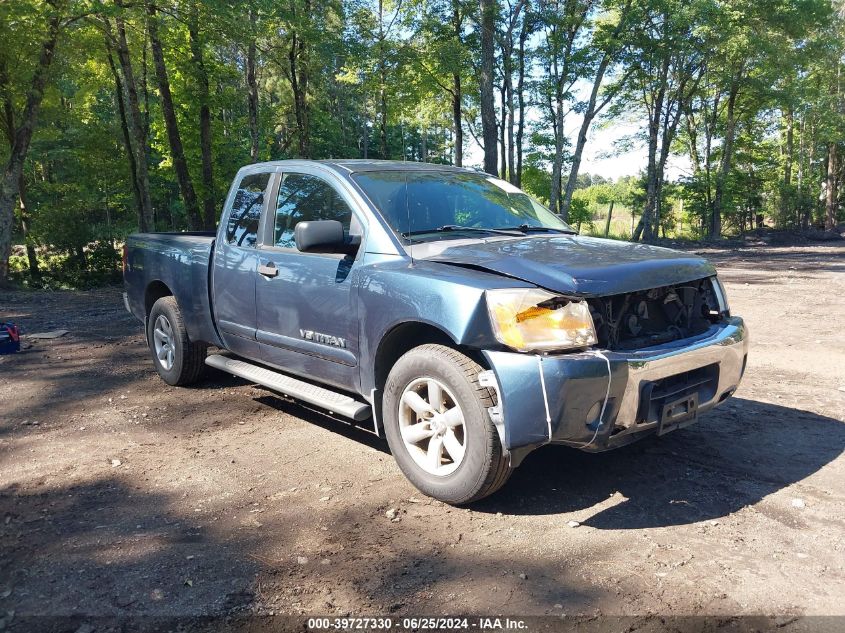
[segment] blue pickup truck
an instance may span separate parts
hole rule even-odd
[[[439,165],[364,160],[298,161],[258,163],[240,169],[230,187],[217,233],[145,233],[129,237],[124,258],[126,308],[143,323],[156,370],[168,385],[186,385],[198,380],[208,365],[366,426],[386,438],[400,469],[421,492],[451,504],[465,504],[494,493],[531,450],[552,442],[595,452],[618,447],[650,434],[662,434],[695,422],[700,414],[724,401],[737,389],[746,365],[748,341],[743,319],[733,316],[714,268],[704,259],[664,248],[578,236],[567,224],[512,184],[475,171]]]

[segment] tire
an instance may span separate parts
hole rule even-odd
[[[392,453],[404,475],[424,494],[450,504],[459,505],[479,500],[493,493],[503,486],[512,472],[509,456],[505,454],[497,431],[489,416],[488,408],[495,405],[495,392],[478,384],[478,374],[484,370],[476,362],[457,350],[437,344],[426,344],[411,350],[401,357],[390,371],[384,391],[382,412],[386,437]],[[460,418],[462,422],[460,426],[455,422]]]
[[[201,343],[192,342],[188,336],[178,304],[173,296],[166,296],[157,300],[150,311],[147,321],[147,339],[152,355],[154,364],[159,375],[168,385],[183,386],[197,382],[204,372],[207,346]]]

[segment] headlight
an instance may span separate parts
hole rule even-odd
[[[568,301],[541,289],[501,289],[486,291],[487,304],[495,337],[505,345],[519,351],[548,351],[585,347],[598,343],[588,304],[584,301]]]
[[[727,315],[729,315],[730,310],[725,289],[721,282],[716,275],[711,278],[713,290],[717,300],[720,313]]]

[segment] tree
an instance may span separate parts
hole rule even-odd
[[[251,4],[248,9],[249,17],[249,32],[247,39],[246,71],[245,76],[248,98],[249,128],[251,144],[250,149],[250,156],[253,162],[257,162],[259,158],[259,128],[258,119],[259,101],[258,84],[256,78],[257,54],[257,39],[258,35],[257,26],[257,8]]]
[[[136,229],[213,227],[227,183],[242,164],[260,159],[384,157],[471,165],[482,148],[484,169],[521,186],[573,220],[572,200],[589,200],[588,212],[604,211],[605,204],[636,205],[634,235],[641,240],[670,234],[701,237],[740,233],[765,222],[783,228],[834,226],[843,219],[845,111],[842,66],[845,61],[845,17],[826,0],[471,0],[247,0],[245,5],[194,0],[111,0],[24,0],[0,5],[0,159],[4,167],[0,189],[0,284],[8,279],[11,244],[25,244],[27,256],[11,258],[13,281],[44,284],[79,283],[96,262],[114,262],[116,241]],[[582,160],[598,122],[637,124],[638,132],[619,141],[618,150],[639,142],[646,149],[641,178],[627,178],[623,195],[596,173],[581,173]],[[665,176],[670,159],[682,154],[693,172],[675,183]]]
[[[583,110],[581,123],[572,157],[571,165],[561,204],[561,215],[567,217],[589,132],[594,120],[624,87],[626,82],[636,63],[634,61],[629,68],[620,68],[618,72],[619,76],[609,85],[605,85],[605,78],[614,64],[618,64],[623,57],[622,52],[629,43],[624,37],[634,23],[639,14],[633,5],[633,0],[624,0],[617,6],[609,1],[605,9],[608,17],[594,25],[591,44],[586,48],[596,55],[590,61],[593,71],[592,85],[587,101],[579,105],[579,109]],[[603,87],[603,94],[599,97]]]
[[[200,28],[200,6],[198,2],[192,2],[188,12],[188,25],[191,56],[194,68],[196,86],[198,90],[197,97],[199,104],[199,128],[202,168],[203,198],[203,223],[206,228],[211,229],[215,227],[217,219],[217,207],[215,197],[215,188],[213,172],[212,139],[210,101],[210,82],[205,60],[205,43]]]
[[[148,26],[151,46],[161,102],[162,112],[165,124],[175,172],[186,211],[188,220],[188,228],[192,230],[199,230],[204,224],[198,205],[197,198],[188,168],[181,136],[173,102],[168,75],[158,28],[158,21],[155,5],[147,4]]]
[[[543,25],[543,39],[538,51],[544,70],[544,79],[539,82],[538,90],[546,121],[553,133],[554,145],[552,170],[550,209],[567,220],[566,210],[561,205],[561,190],[565,148],[567,143],[564,122],[570,109],[571,91],[576,82],[583,74],[587,51],[578,45],[583,31],[589,27],[588,17],[595,8],[596,0],[547,0],[540,5],[540,20]]]
[[[525,19],[523,15],[528,0],[518,0],[514,3],[510,0],[506,0],[507,4],[506,17],[504,21],[504,27],[499,35],[502,61],[502,85],[503,107],[502,127],[503,137],[502,149],[503,153],[502,168],[502,175],[513,183],[519,182],[515,163],[514,134],[515,108],[513,87],[515,35],[518,25],[524,25],[519,29],[521,33],[525,32]],[[524,50],[523,34],[519,39]]]
[[[101,24],[111,49],[115,51],[121,76],[121,83],[129,134],[129,148],[132,155],[132,164],[135,170],[134,179],[138,197],[138,225],[141,232],[154,230],[154,214],[151,200],[147,156],[148,139],[147,128],[141,113],[137,85],[126,32],[125,17],[122,0],[115,0],[116,11],[113,20],[107,15],[101,16]]]
[[[484,171],[492,175],[498,175],[497,139],[496,134],[497,127],[494,98],[495,39],[495,28],[497,11],[495,0],[480,0],[480,52],[481,60],[479,82],[484,159],[483,166]]]
[[[63,27],[67,25],[66,5],[57,1],[47,3],[46,30],[42,37],[38,58],[29,83],[24,107],[18,124],[13,131],[9,129],[10,151],[0,183],[0,286],[6,285],[8,277],[8,262],[10,254],[15,205],[20,194],[20,186],[23,168],[34,132],[38,114],[49,78],[48,74],[53,60],[56,47]],[[4,78],[4,91],[10,91],[7,69]],[[6,97],[5,102],[7,118],[10,106],[10,97]],[[6,16],[2,15],[0,21],[6,24]]]
[[[630,52],[636,61],[627,90],[621,91],[618,103],[636,103],[644,112],[646,119],[646,140],[648,151],[646,174],[646,198],[642,215],[633,235],[635,241],[641,238],[648,240],[655,236],[660,217],[661,190],[664,183],[664,171],[681,117],[696,91],[705,66],[706,42],[696,35],[696,27],[700,19],[699,6],[667,0],[650,4],[642,23],[638,26]]]

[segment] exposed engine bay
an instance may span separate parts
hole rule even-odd
[[[695,281],[637,292],[590,299],[588,300],[600,347],[612,350],[629,350],[643,348],[700,334],[727,315],[722,312],[710,277]]]

